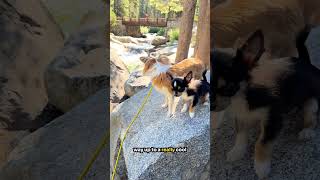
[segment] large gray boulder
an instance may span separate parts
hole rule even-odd
[[[110,40],[113,42],[124,44],[122,43],[130,43],[137,44],[139,43],[137,39],[138,38],[134,38],[130,36],[116,36],[112,34],[110,36]]]
[[[167,40],[167,38],[162,36],[157,36],[152,40],[151,44],[155,46],[159,46],[165,44],[166,44]]]
[[[210,120],[209,107],[201,105],[197,107],[195,116],[192,120],[187,113],[180,113],[181,107],[181,102],[177,109],[176,117],[167,119],[165,110],[160,107],[165,98],[154,89],[150,98],[143,110],[129,131],[123,146],[123,155],[125,163],[125,170],[120,170],[116,172],[127,172],[127,175],[130,180],[145,179],[195,179],[201,177],[208,180],[209,172],[208,167],[210,143],[209,122]],[[119,127],[111,129],[111,142],[110,146],[111,162],[111,169],[114,165],[118,138],[123,137],[124,133],[130,122],[138,110],[145,96],[147,95],[148,89],[140,91],[135,95],[117,106],[111,114],[111,127]],[[146,153],[133,152],[133,148],[142,148],[144,147],[187,147],[187,152],[165,153],[156,152],[154,153]],[[119,173],[119,177],[127,176]]]
[[[9,154],[15,147],[23,137],[29,134],[29,132],[27,131],[9,131],[4,129],[0,129],[0,153],[1,151],[0,158],[0,169],[7,161],[7,157]]]
[[[110,27],[110,32],[111,32],[116,35],[119,36],[125,36],[127,34],[126,31],[126,26],[122,24],[122,21],[116,21],[116,23],[114,25]]]
[[[46,86],[49,100],[49,102],[61,110],[66,112],[99,90],[107,86],[107,79],[109,75],[107,59],[108,59],[107,46],[105,39],[105,35],[104,26],[94,26],[89,28],[85,28],[79,32],[74,34],[68,39],[63,48],[48,67],[45,73]]]
[[[1,1],[0,6],[2,10],[0,17],[0,60],[0,88],[1,86],[0,97],[1,123],[0,128],[4,126],[11,130],[29,128],[25,126],[38,114],[47,103],[47,97],[44,82],[43,75],[45,68],[53,58],[63,44],[63,36],[59,28],[55,23],[47,10],[43,6],[41,0],[32,0],[27,2],[20,0],[15,1]]]
[[[146,76],[143,76],[141,71],[135,71],[131,73],[128,79],[125,83],[124,85],[125,95],[129,96],[130,97],[132,96],[143,89],[145,89],[150,83],[150,78]]]
[[[110,102],[113,103],[119,103],[121,99],[125,94],[124,87],[124,85],[129,76],[129,71],[125,64],[124,63],[122,58],[115,49],[111,47],[110,56]]]
[[[48,102],[43,75],[45,68],[50,62],[58,51],[63,45],[63,35],[59,28],[47,10],[43,5],[41,0],[32,0],[28,1],[20,0],[7,0],[5,1],[0,1],[1,12],[0,15],[0,113],[0,166],[5,160],[7,155],[22,137],[27,133],[26,131],[37,126],[34,120]]]
[[[29,135],[24,138],[19,144],[10,154],[8,158],[8,162],[0,171],[0,179],[5,180],[58,180],[68,180],[77,178],[91,157],[100,141],[108,128],[108,123],[107,118],[109,113],[105,103],[108,102],[107,90],[101,90],[89,98],[84,102],[67,113]],[[107,166],[109,158],[107,149],[104,149],[95,162],[87,175],[86,179],[98,180],[107,179],[109,172]]]

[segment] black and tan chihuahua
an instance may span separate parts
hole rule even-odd
[[[174,93],[174,96],[179,97],[181,96],[184,102],[184,105],[181,111],[182,112],[186,112],[189,107],[189,114],[192,119],[195,115],[194,109],[200,100],[202,104],[207,105],[209,105],[208,101],[209,99],[210,85],[207,80],[206,75],[207,70],[205,70],[202,74],[202,80],[197,80],[193,79],[192,71],[189,72],[186,76],[182,78],[181,77],[173,78],[171,75],[171,81],[172,89]]]

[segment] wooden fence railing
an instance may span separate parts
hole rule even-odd
[[[132,26],[145,26],[162,27],[166,27],[168,21],[173,21],[173,19],[163,18],[139,18],[121,17],[116,19],[123,22],[122,23],[123,25]]]

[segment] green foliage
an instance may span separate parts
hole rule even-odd
[[[110,9],[113,9],[115,14],[116,14],[116,16],[120,17],[124,17],[129,16],[129,9],[130,5],[129,0],[111,0],[110,3]]]
[[[200,12],[198,11],[200,10],[199,5],[200,7],[199,2],[201,0],[198,0],[196,3],[196,7],[195,11],[194,20],[196,22],[198,22]]]
[[[148,33],[149,32],[149,28],[145,26],[141,26],[140,29],[141,33],[144,34]]]
[[[140,30],[142,34],[151,33],[155,33],[159,36],[164,36],[165,34],[166,29],[165,28],[155,27],[150,27],[150,28],[143,26],[142,27],[141,25]]]
[[[160,28],[158,27],[150,27],[149,29],[149,33],[158,33],[160,30]]]
[[[179,38],[179,29],[177,28],[173,28],[175,29],[170,29],[168,33],[170,40],[170,42],[173,42],[178,40]]]
[[[164,36],[165,34],[165,28],[160,28],[160,29],[157,33],[158,36]]]
[[[110,26],[112,27],[116,26],[117,22],[116,23],[117,19],[116,15],[112,9],[110,11]]]
[[[129,17],[131,17],[135,18],[139,17],[139,0],[130,0],[129,3],[129,8],[128,6],[129,12]]]
[[[181,12],[183,9],[183,7],[180,0],[149,0],[150,6],[151,6],[162,13],[163,14],[167,14],[172,11],[173,12]]]
[[[116,16],[121,17],[144,17],[146,13],[147,14],[151,17],[157,17],[162,14],[163,15],[168,16],[168,14],[172,15],[177,13],[182,12],[183,8],[182,5],[181,0],[111,0],[110,3],[110,7],[114,9]],[[101,1],[105,1],[107,0],[103,0]]]
[[[110,10],[114,10],[114,0],[110,0]],[[102,0],[102,1],[107,2],[106,0]]]
[[[139,66],[140,65],[128,64],[127,66],[129,73],[131,73],[136,70]]]
[[[139,17],[144,17],[144,11],[146,7],[146,1],[148,0],[139,0]]]

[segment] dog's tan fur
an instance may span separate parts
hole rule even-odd
[[[204,64],[200,59],[196,58],[188,58],[170,67],[168,71],[170,73],[174,76],[185,76],[188,72],[192,71],[195,79],[201,79],[202,75],[202,73],[205,69],[205,65]]]
[[[247,39],[246,37],[252,32],[252,29],[262,29],[265,36],[265,48],[270,52],[273,57],[279,57],[296,56],[295,39],[297,34],[306,24],[319,25],[320,23],[320,1],[314,0],[230,0],[216,6],[212,2],[211,9],[211,15],[210,19],[211,29],[211,35],[215,41],[212,41],[211,47],[234,47],[235,43]]]
[[[157,88],[157,90],[162,91],[160,90],[165,88],[168,93],[172,94],[172,88],[170,88],[171,86],[171,81],[169,75],[166,73],[160,73],[160,74],[152,79],[152,82],[153,86]]]
[[[153,67],[156,63],[157,62],[155,58],[149,57],[147,60],[146,57],[143,57],[144,61],[144,65],[143,72],[144,74],[149,70],[152,68],[152,65]],[[140,59],[142,59],[141,57]]]
[[[260,59],[257,67],[253,69],[251,73],[252,77],[252,82],[253,84],[262,85],[266,87],[274,88],[275,86],[276,79],[280,76],[284,76],[285,75],[284,71],[289,73],[291,68],[289,67],[292,65],[292,61],[290,61],[290,58],[270,59],[270,55],[266,53],[265,53]]]

